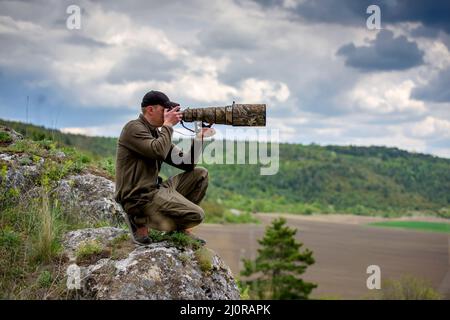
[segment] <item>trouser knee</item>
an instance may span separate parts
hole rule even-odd
[[[178,229],[183,230],[181,229],[186,229],[194,227],[198,225],[203,221],[205,217],[205,213],[201,207],[198,207],[197,209],[187,214],[182,218],[178,221]]]
[[[198,181],[201,181],[204,182],[207,186],[208,182],[208,171],[206,168],[199,166],[194,168],[194,174]]]

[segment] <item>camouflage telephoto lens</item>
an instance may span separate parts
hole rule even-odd
[[[266,104],[234,104],[230,106],[218,107],[195,108],[193,109],[188,108],[183,111],[183,121],[188,122],[201,121],[213,124],[220,124],[236,126],[266,126]]]

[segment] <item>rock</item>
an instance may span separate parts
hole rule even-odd
[[[55,153],[55,157],[61,159],[65,158],[66,156],[66,154],[64,153],[65,152],[59,151]]]
[[[3,126],[0,125],[0,133],[4,133],[10,138],[3,140],[5,141],[0,141],[0,145],[8,145],[16,142],[20,140],[23,140],[23,136],[21,134],[10,128]]]
[[[11,189],[15,189],[20,191],[33,189],[36,179],[40,176],[40,172],[45,159],[41,159],[35,163],[27,154],[16,154],[0,153],[0,161],[7,164],[6,175],[0,175],[0,180],[1,192],[6,192]]]
[[[73,175],[56,182],[56,187],[49,193],[58,200],[63,212],[66,216],[72,216],[76,215],[77,220],[90,224],[95,224],[100,221],[116,226],[123,222],[123,217],[124,211],[120,205],[114,201],[114,191],[115,187],[113,182],[103,177],[87,173],[85,174]],[[38,180],[41,175],[44,164],[47,159],[42,158],[34,159],[29,155],[20,153],[0,153],[0,169],[2,169],[2,162],[7,165],[6,174],[0,174],[0,192],[8,192],[15,189],[22,197],[35,198],[40,197],[41,193],[40,187],[38,187]]]
[[[75,254],[81,243],[93,240],[99,241],[101,244],[106,246],[109,243],[120,236],[128,234],[128,231],[119,228],[111,227],[104,227],[100,228],[89,228],[76,230],[69,232],[65,235],[63,240],[63,244],[65,251],[70,261],[75,261]]]
[[[58,182],[58,186],[54,189],[53,194],[59,199],[64,211],[69,212],[75,212],[82,221],[94,223],[100,221],[107,222],[113,225],[117,225],[124,221],[123,218],[124,211],[120,205],[114,200],[114,191],[115,187],[113,182],[103,177],[90,174],[84,174],[80,175],[72,175]]]
[[[117,226],[123,222],[123,209],[114,199],[114,193],[115,187],[113,182],[103,177],[87,173],[69,176],[58,181],[51,181],[50,190],[50,195],[57,199],[64,215],[74,218],[78,221],[91,225],[95,225],[99,222]],[[32,199],[39,199],[43,192],[40,181],[46,163],[63,162],[66,157],[64,152],[58,151],[51,156],[43,157],[23,152],[5,151],[0,152],[0,192],[4,194],[19,195],[21,200]],[[6,146],[23,139],[22,135],[7,127],[0,126],[0,133],[4,133],[0,142],[7,142]]]
[[[86,265],[79,265],[80,279],[79,297],[83,299],[204,299],[214,299],[223,300],[240,298],[239,290],[228,266],[226,266],[219,256],[210,250],[204,248],[209,264],[205,271],[204,263],[199,263],[198,253],[189,248],[177,248],[166,242],[155,243],[144,247],[132,245],[128,239],[129,250],[126,255],[118,258],[100,256],[96,261]],[[121,229],[109,227],[94,229],[86,229],[69,232],[65,237],[63,244],[67,255],[71,261],[68,268],[73,272],[76,253],[83,244],[93,240],[105,246],[121,238],[126,232]]]

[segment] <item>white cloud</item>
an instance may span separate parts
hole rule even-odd
[[[403,113],[409,113],[420,114],[426,111],[426,106],[422,101],[414,100],[410,98],[411,91],[415,86],[412,80],[406,80],[397,85],[385,78],[384,79],[377,76],[372,76],[372,79],[360,83],[352,90],[348,93],[347,98],[350,106],[355,109],[358,110],[376,114]]]
[[[69,127],[61,128],[60,130],[65,133],[80,134],[90,136],[105,136],[109,137],[114,136],[119,136],[123,126],[123,124],[114,124],[112,125],[95,126],[83,127]]]
[[[446,45],[439,40],[433,39],[423,39],[417,41],[420,48],[424,50],[425,54],[424,59],[428,65],[441,70],[448,68],[450,65],[450,53]]]
[[[285,83],[254,79],[255,78],[251,78],[243,81],[240,89],[237,94],[241,97],[242,101],[248,101],[248,103],[256,103],[268,101],[285,102],[289,98],[290,94],[289,88]]]
[[[412,137],[421,138],[428,138],[443,139],[450,138],[450,121],[445,120],[436,118],[428,115],[425,119],[410,126],[410,129],[406,131],[408,131]]]
[[[426,38],[414,39],[425,53],[425,65],[406,71],[365,74],[349,69],[335,53],[344,44],[352,42],[359,46],[376,36],[375,32],[363,28],[292,19],[284,9],[265,10],[253,1],[195,1],[187,8],[182,1],[153,5],[155,18],[149,19],[145,11],[151,9],[147,1],[131,6],[119,0],[106,3],[83,0],[79,3],[83,7],[82,30],[70,31],[60,26],[55,26],[42,17],[21,15],[26,9],[33,11],[35,4],[24,2],[18,6],[20,15],[0,16],[0,36],[7,38],[8,42],[2,39],[0,66],[9,75],[15,72],[23,74],[28,87],[43,91],[49,87],[73,105],[86,108],[105,107],[104,123],[84,128],[77,122],[63,130],[93,135],[108,135],[119,134],[121,125],[108,125],[108,108],[129,108],[137,111],[141,97],[149,89],[163,90],[174,100],[191,107],[229,104],[233,100],[243,103],[266,103],[268,107],[267,127],[280,129],[280,136],[283,141],[310,143],[341,144],[379,144],[443,154],[443,148],[433,144],[437,138],[448,139],[450,115],[448,108],[411,99],[410,95],[415,86],[426,84],[440,70],[450,67],[450,53],[441,40]],[[144,59],[139,77],[122,78],[123,67],[115,76],[116,81],[110,83],[107,76],[118,66],[124,66],[131,53],[137,51],[165,57],[162,61],[174,64],[169,77],[158,77],[149,70],[149,77],[145,78],[147,66]],[[41,2],[38,7],[46,6],[51,18],[64,19],[64,10],[54,9],[51,3]],[[74,34],[104,45],[89,45],[68,41]],[[284,8],[295,8],[299,0],[285,0]],[[163,63],[155,62],[165,73]],[[171,14],[170,22],[164,17]]]

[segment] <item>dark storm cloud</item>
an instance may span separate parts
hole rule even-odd
[[[394,38],[392,31],[382,30],[377,35],[376,39],[371,42],[369,46],[362,46],[358,47],[351,43],[343,46],[337,51],[337,55],[345,57],[345,64],[363,71],[376,71],[405,70],[423,64],[423,60],[424,52],[420,50],[415,42],[410,41],[404,36]]]
[[[416,0],[412,1],[406,0],[343,0],[339,1],[333,0],[306,0],[294,8],[290,9],[294,14],[310,21],[332,23],[336,23],[344,25],[351,25],[360,24],[365,27],[365,22],[368,16],[366,10],[368,6],[374,4],[380,6],[382,23],[418,22],[428,27],[442,30],[450,34],[450,21],[449,17],[450,7],[450,1],[444,1]],[[255,1],[265,6],[282,6],[282,0],[269,0],[267,1]]]
[[[91,106],[88,108],[81,108],[77,102],[66,98],[65,92],[53,87],[31,87],[24,84],[30,78],[26,75],[16,75],[12,74],[6,69],[0,68],[0,118],[21,121],[27,121],[26,110],[27,95],[29,98],[28,117],[28,121],[32,123],[49,127],[77,127],[98,125],[99,123],[112,122],[122,119],[128,115],[138,113],[140,109],[137,103],[134,111],[125,106],[121,108],[108,108],[96,106]]]
[[[174,75],[173,71],[182,67],[183,64],[178,60],[174,61],[170,60],[160,53],[144,49],[130,53],[128,57],[117,64],[110,72],[106,78],[107,81],[113,83],[123,83],[131,81],[146,81],[151,80],[166,81],[170,81]]]
[[[450,102],[450,68],[449,68],[442,71],[432,80],[427,84],[423,86],[416,88],[412,93],[413,98],[427,101],[436,102]]]

